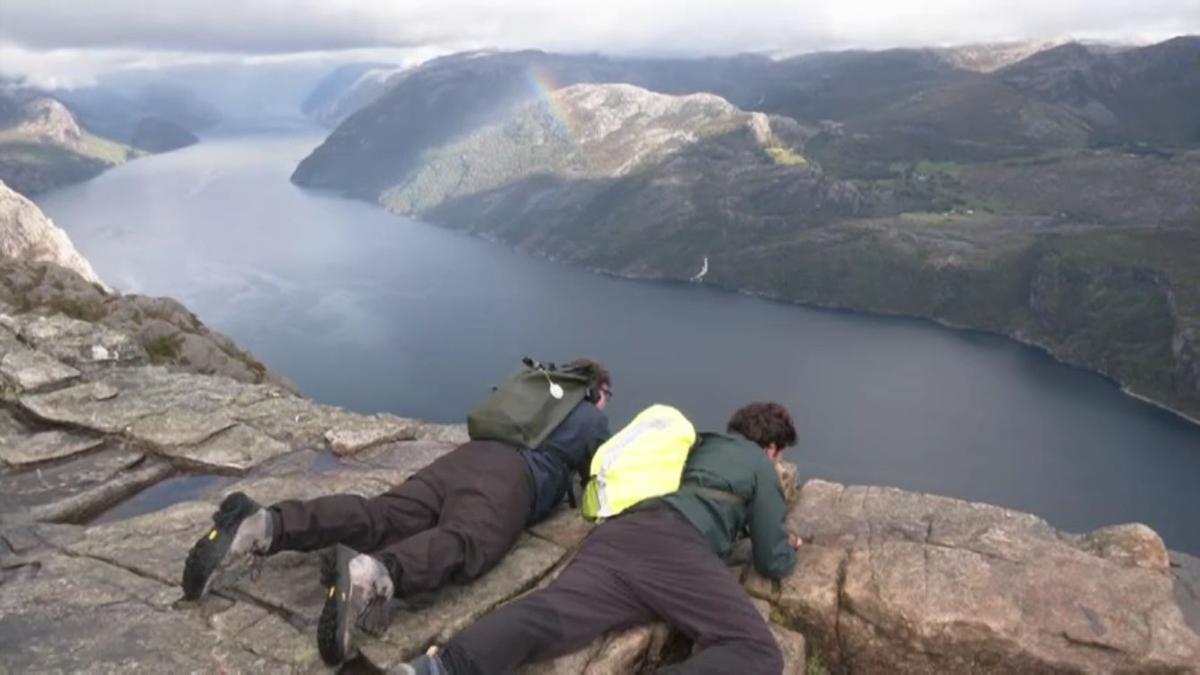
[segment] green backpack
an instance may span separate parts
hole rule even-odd
[[[594,398],[595,378],[591,368],[557,367],[553,364],[543,364],[525,357],[522,367],[517,370],[467,417],[468,433],[471,439],[497,441],[521,448],[537,448],[578,404],[590,396]]]

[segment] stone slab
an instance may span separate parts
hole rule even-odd
[[[24,348],[8,351],[0,360],[0,373],[22,390],[30,391],[53,385],[64,383],[80,376],[81,372],[70,366],[64,364],[41,352]]]
[[[296,447],[325,447],[331,444],[338,444],[342,454],[352,454],[369,446],[389,441],[416,438],[418,425],[415,421],[386,414],[364,415],[333,406],[323,405],[294,396],[276,396],[263,399],[252,404],[232,409],[227,413],[232,417]]]
[[[665,624],[651,624],[622,631],[607,637],[598,651],[589,661],[583,672],[586,675],[618,675],[646,671],[653,671],[657,656],[666,640],[669,630]]]
[[[219,413],[206,413],[185,409],[178,409],[167,412],[154,414],[139,418],[128,427],[127,433],[137,439],[159,446],[196,445],[237,424],[235,421]]]
[[[0,438],[0,461],[18,467],[60,459],[88,451],[98,447],[104,443],[104,439],[93,435],[61,430],[52,430],[28,435]]]
[[[428,606],[404,611],[395,618],[387,634],[380,639],[363,639],[361,652],[371,664],[384,669],[393,667],[422,652],[431,644],[442,643],[489,611],[531,587],[567,553],[563,548],[537,538],[523,535],[514,548],[498,566],[470,585],[451,587],[438,592]]]
[[[78,539],[64,545],[70,553],[106,561],[163,583],[178,586],[181,580],[184,562],[191,547],[211,526],[211,516],[215,509],[211,502],[188,501],[154,512],[125,520],[87,528]]]
[[[128,364],[144,362],[147,357],[145,350],[136,340],[125,334],[95,323],[75,319],[59,314],[51,316],[23,315],[15,317],[18,333],[26,342],[64,362],[79,367],[97,363],[115,363]]]
[[[320,474],[279,476],[269,475],[248,477],[222,488],[218,492],[208,495],[216,503],[228,493],[241,490],[264,506],[288,499],[299,499],[306,500],[333,494],[355,494],[366,497],[372,497],[384,492],[403,479],[405,475],[389,470],[356,469],[342,468],[335,471]]]
[[[167,463],[155,458],[149,458],[143,462],[117,474],[107,481],[53,502],[39,504],[29,510],[25,515],[31,519],[50,522],[84,522],[137,492],[168,477],[174,472],[174,468]]]
[[[529,528],[529,533],[552,542],[569,550],[575,549],[594,526],[582,517],[578,509],[572,509],[566,506],[561,506],[543,521]]]
[[[1062,669],[1083,672],[1186,670],[1200,663],[1200,637],[1187,625],[1175,599],[1173,579],[1159,565],[1160,550],[1141,528],[1111,528],[1090,538],[1062,535],[1034,516],[992,506],[886,488],[852,487],[810,480],[787,522],[810,543],[801,548],[797,572],[776,589],[751,580],[750,592],[773,600],[784,622],[811,637],[833,666],[857,672],[1023,672]]]
[[[443,441],[421,440],[415,440],[397,443],[389,443],[366,449],[354,456],[355,461],[372,467],[393,469],[403,473],[415,473],[435,460],[453,450],[457,446]]]
[[[79,426],[107,433],[123,433],[135,422],[141,418],[184,410],[194,414],[228,414],[228,410],[246,407],[273,396],[282,396],[279,389],[262,385],[249,385],[225,378],[170,372],[160,367],[134,367],[106,371],[94,381],[43,394],[23,396],[19,401],[26,410],[47,421]]]
[[[257,656],[266,658],[278,665],[294,672],[324,672],[325,668],[320,660],[314,635],[310,632],[298,630],[279,616],[251,603],[239,602],[233,604],[228,610],[215,614],[209,619],[209,623],[223,639]]]
[[[417,428],[413,422],[391,415],[366,415],[340,420],[322,435],[330,448],[338,455],[353,455],[369,447],[375,446],[383,443],[415,439]]]
[[[160,449],[161,453],[201,466],[221,470],[245,471],[271,459],[292,451],[288,445],[244,424],[236,424],[194,446],[168,446]]]
[[[201,615],[173,608],[179,590],[96,560],[53,554],[34,560],[6,575],[0,595],[0,672],[78,672],[101,673],[136,672],[290,672],[293,664],[254,654],[207,625]]]
[[[111,481],[143,460],[144,456],[141,452],[113,448],[91,453],[47,466],[33,466],[20,471],[7,472],[0,475],[0,493],[5,496],[0,502],[0,513],[9,518],[24,511],[70,497]]]

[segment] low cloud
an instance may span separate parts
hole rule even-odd
[[[440,52],[479,47],[520,48],[644,55],[692,55],[746,52],[787,53],[843,48],[876,48],[1072,38],[1137,43],[1150,42],[1181,34],[1200,33],[1200,0],[975,0],[929,0],[921,3],[886,0],[745,0],[717,3],[675,0],[571,3],[547,0],[513,0],[502,3],[455,0],[173,0],[167,3],[138,0],[4,0],[0,5],[0,66],[11,73],[26,54],[40,68],[82,61],[81,53],[103,62],[124,63],[158,52],[163,59],[182,59],[192,55],[286,55],[364,50],[421,48]]]

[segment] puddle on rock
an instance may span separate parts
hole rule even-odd
[[[149,487],[102,513],[89,523],[94,525],[113,522],[130,518],[166,508],[175,504],[199,498],[205,492],[223,483],[231,481],[233,477],[214,475],[184,475],[168,479]]]

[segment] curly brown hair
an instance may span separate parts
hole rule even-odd
[[[727,424],[727,431],[737,433],[763,447],[773,444],[780,449],[794,445],[797,439],[797,434],[790,414],[784,406],[774,402],[753,402],[735,411]]]
[[[590,370],[595,379],[595,386],[605,388],[611,387],[611,381],[610,374],[606,367],[601,363],[597,361],[583,357],[580,357],[575,359],[568,364],[569,368],[585,370]]]

